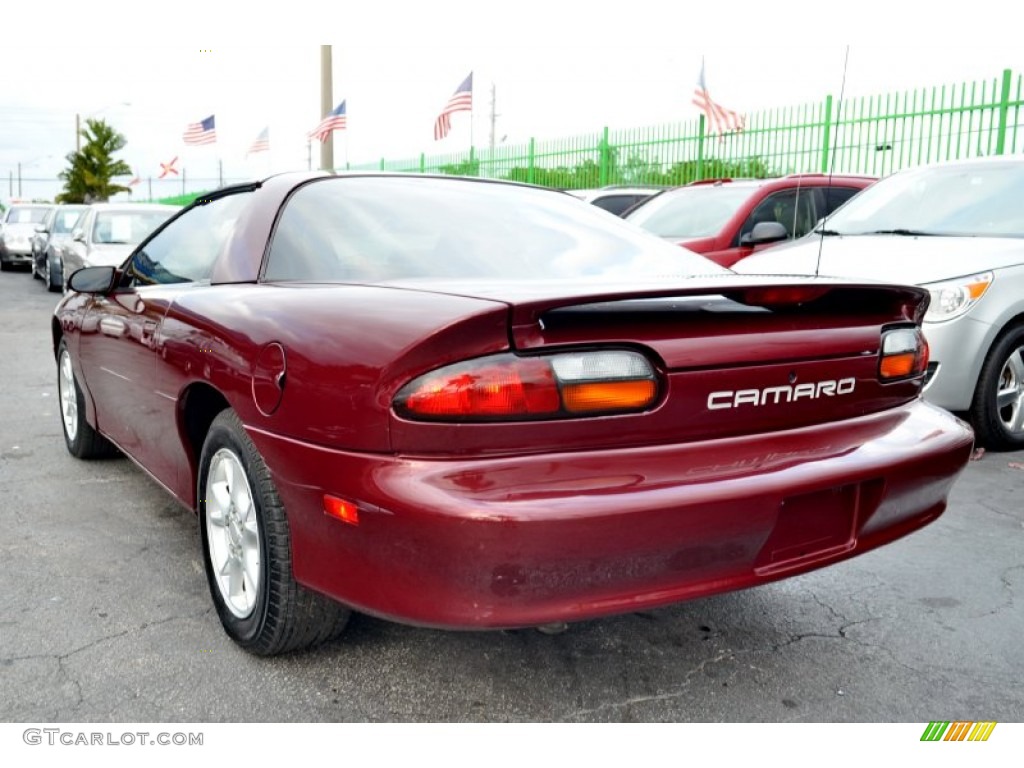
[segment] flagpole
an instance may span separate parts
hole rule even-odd
[[[331,113],[334,108],[333,97],[332,68],[332,47],[328,45],[321,45],[321,118],[325,117]],[[333,154],[333,130],[321,143],[320,156],[321,170],[333,170],[334,161]]]
[[[703,113],[699,116],[698,145],[698,150],[696,180],[703,180],[704,153],[705,137],[705,117]]]

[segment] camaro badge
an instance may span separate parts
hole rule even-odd
[[[785,385],[756,389],[732,390],[717,391],[709,394],[707,400],[707,409],[712,410],[736,408],[743,406],[757,406],[774,405],[795,402],[802,399],[816,399],[850,394],[855,390],[856,378],[850,377],[842,379],[803,383],[796,385]]]

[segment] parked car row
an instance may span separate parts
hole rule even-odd
[[[28,265],[33,276],[42,280],[50,291],[61,291],[71,273],[80,267],[104,264],[120,264],[132,249],[136,245],[179,210],[180,206],[138,203],[99,203],[88,205],[55,205],[35,204],[13,204],[0,219],[0,265],[5,272],[16,265]]]

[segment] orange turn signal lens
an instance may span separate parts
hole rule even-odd
[[[880,365],[880,373],[883,378],[897,378],[909,376],[915,372],[914,369],[916,356],[913,352],[904,354],[890,356],[882,359]]]
[[[656,383],[652,380],[628,380],[624,381],[596,382],[565,385],[562,390],[563,403],[566,410],[573,413],[630,409],[642,409],[653,403],[657,393]]]
[[[348,501],[329,495],[325,494],[323,498],[323,505],[324,513],[341,521],[353,525],[359,525],[357,505],[352,502]]]

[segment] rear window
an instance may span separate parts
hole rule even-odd
[[[328,178],[310,183],[297,190],[285,205],[275,231],[264,275],[265,280],[368,282],[445,278],[478,278],[520,280],[651,275],[684,275],[725,271],[704,258],[641,232],[602,211],[556,192],[502,184],[409,176]]]

